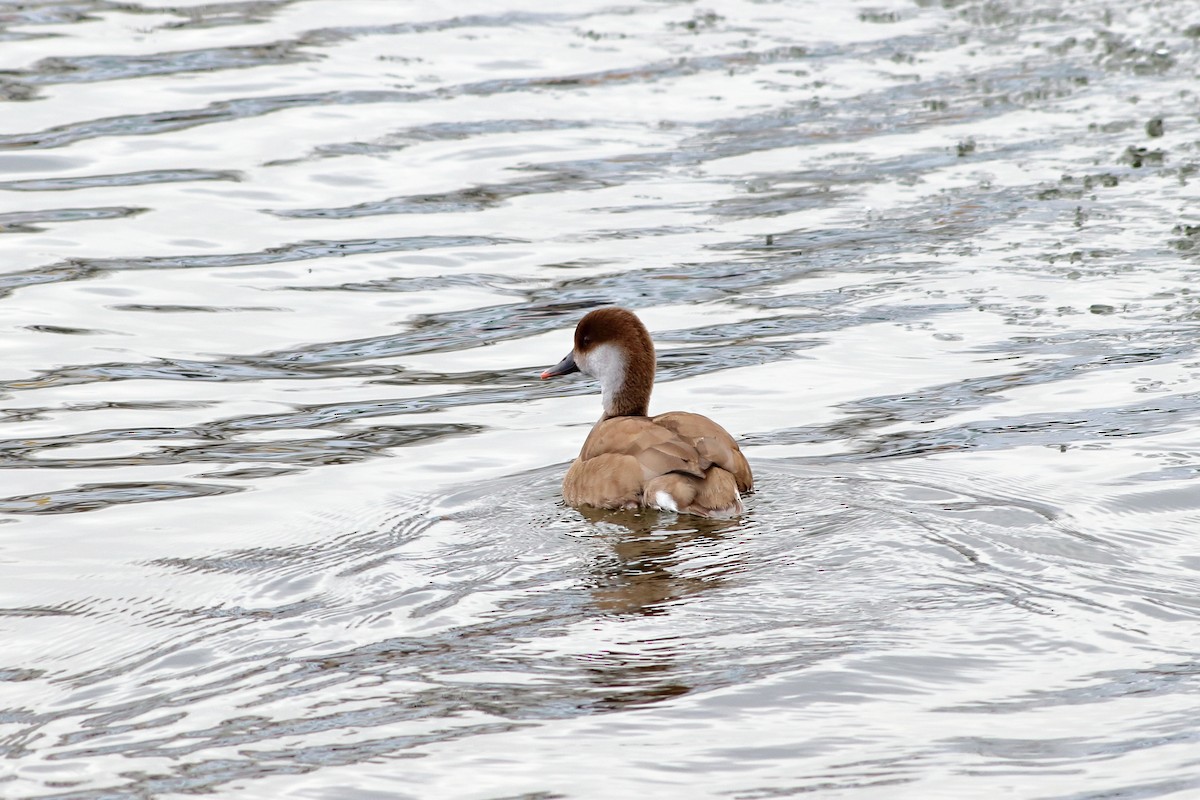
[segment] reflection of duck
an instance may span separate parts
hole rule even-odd
[[[736,559],[712,558],[714,552],[725,552],[719,545],[727,533],[745,529],[745,519],[701,519],[694,516],[681,516],[668,522],[656,513],[634,510],[612,511],[583,507],[579,512],[608,536],[611,550],[591,566],[592,594],[596,608],[607,614],[664,614],[671,603],[712,591],[725,583],[726,576],[741,569]],[[705,553],[700,563],[684,566],[692,558]]]
[[[576,327],[573,350],[558,365],[542,372],[542,379],[579,371],[600,380],[604,411],[563,480],[563,497],[569,505],[627,509],[643,506],[704,516],[730,516],[742,512],[741,493],[752,491],[752,475],[748,463],[730,434],[707,417],[687,412],[671,412],[651,418],[646,415],[655,372],[655,350],[647,329],[631,311],[610,306],[587,313]]]

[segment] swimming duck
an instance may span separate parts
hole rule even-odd
[[[655,372],[655,352],[649,332],[633,312],[620,307],[605,307],[588,312],[576,326],[573,349],[561,362],[541,373],[542,380],[579,371],[600,381],[604,414],[592,429],[563,480],[563,497],[568,505],[618,509],[646,507],[710,517],[728,517],[742,512],[741,494],[752,490],[753,479],[747,460],[730,434],[718,424],[699,414],[677,411],[649,417],[647,413]]]

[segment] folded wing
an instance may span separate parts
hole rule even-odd
[[[753,478],[748,462],[733,438],[725,429],[705,416],[688,412],[670,412],[651,418],[655,424],[672,431],[680,438],[692,444],[703,458],[732,474],[740,492],[748,492],[753,490]]]
[[[564,499],[571,505],[590,505],[607,508],[632,508],[644,505],[705,515],[735,513],[741,510],[740,492],[752,489],[750,468],[736,443],[722,427],[702,416],[685,412],[674,412],[651,419],[646,417],[617,417],[599,421],[590,434],[579,456],[568,471],[563,484]]]

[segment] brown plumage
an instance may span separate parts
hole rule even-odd
[[[734,439],[721,426],[706,417],[688,412],[671,412],[651,418],[646,416],[656,367],[652,338],[638,318],[625,308],[608,307],[589,312],[577,325],[572,353],[541,375],[545,378],[581,371],[600,380],[605,412],[590,433],[563,481],[563,498],[569,505],[608,508],[652,507],[706,516],[728,516],[742,512],[741,493],[752,491],[753,480],[750,468]]]

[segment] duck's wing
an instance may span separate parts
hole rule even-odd
[[[644,484],[640,466],[634,457],[622,454],[604,453],[586,460],[581,457],[573,462],[564,478],[562,487],[563,497],[567,504],[573,506],[583,505],[611,509],[635,508],[641,505]]]
[[[700,453],[697,448],[682,438],[669,428],[658,424],[646,417],[617,417],[601,421],[593,428],[580,454],[579,461],[584,463],[606,454],[631,456],[640,469],[642,482],[670,473],[679,473],[701,478],[712,461]]]
[[[650,419],[657,426],[670,430],[681,440],[695,448],[703,460],[720,467],[733,475],[738,490],[742,492],[753,491],[753,477],[749,464],[733,437],[721,426],[705,416],[688,412],[669,412]]]

